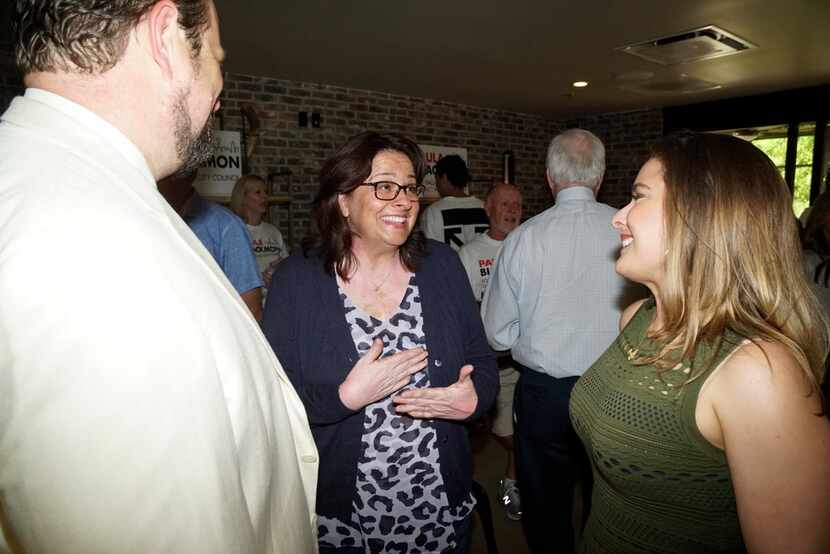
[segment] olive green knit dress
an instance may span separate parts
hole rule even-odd
[[[730,333],[724,336],[706,372],[687,385],[689,363],[658,374],[656,366],[633,363],[638,357],[655,351],[657,345],[646,337],[646,330],[654,315],[654,303],[649,299],[638,311],[618,338],[577,383],[573,391],[570,406],[571,418],[591,460],[594,476],[592,509],[579,552],[620,554],[639,552],[703,554],[713,552],[744,552],[732,483],[724,453],[709,443],[698,431],[695,420],[695,408],[700,388],[710,373],[743,339]],[[696,353],[694,367],[711,358],[713,345],[702,345]]]

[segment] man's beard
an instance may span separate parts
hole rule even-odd
[[[174,131],[176,152],[181,165],[174,174],[178,176],[186,175],[194,172],[213,155],[213,145],[215,137],[214,126],[214,112],[211,112],[205,124],[199,133],[194,136],[192,132],[192,120],[187,108],[187,99],[190,91],[180,93],[174,105]]]

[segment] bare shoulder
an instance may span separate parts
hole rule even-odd
[[[622,311],[619,324],[619,329],[622,331],[629,322],[648,298],[633,302]]]
[[[768,341],[757,340],[746,342],[738,347],[706,385],[714,407],[722,422],[727,418],[759,417],[760,413],[777,418],[812,418],[821,411],[821,400],[819,394],[814,392],[809,381],[791,351],[782,344]]]
[[[819,394],[812,392],[808,379],[789,350],[784,345],[763,341],[742,343],[711,377],[701,391],[701,397],[706,394],[726,456],[735,493],[741,528],[748,551],[761,553],[794,552],[830,552],[830,529],[826,526],[830,513],[826,492],[830,487],[830,421],[820,413],[821,404]]]
[[[746,342],[737,348],[733,355],[725,363],[724,380],[731,386],[739,386],[751,389],[756,393],[766,390],[771,393],[782,394],[796,394],[800,396],[808,395],[811,389],[809,381],[791,351],[780,343],[758,340]]]

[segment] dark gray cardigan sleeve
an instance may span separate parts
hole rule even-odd
[[[424,285],[430,287],[426,292],[434,301],[423,307],[434,316],[430,318],[436,327],[430,326],[448,341],[446,357],[459,356],[460,366],[452,367],[448,382],[431,384],[435,386],[446,386],[456,382],[461,365],[470,364],[475,367],[471,376],[478,399],[476,410],[467,420],[479,418],[491,408],[498,392],[499,380],[495,354],[488,344],[478,308],[464,268],[457,254],[444,244],[429,240],[429,256],[423,261]]]
[[[325,383],[310,383],[305,378],[305,372],[310,366],[329,367],[338,361],[325,356],[333,350],[321,348],[328,341],[333,341],[338,337],[322,337],[313,333],[322,331],[316,323],[315,318],[320,318],[326,310],[332,308],[321,301],[323,284],[319,274],[323,274],[316,259],[307,259],[296,253],[279,264],[273,275],[263,315],[262,329],[305,407],[309,422],[312,426],[336,423],[356,413],[343,404],[339,395],[339,382]],[[302,307],[296,304],[303,301]],[[310,348],[309,341],[315,344]]]

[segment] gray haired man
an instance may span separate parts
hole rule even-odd
[[[522,494],[522,523],[531,552],[573,552],[572,506],[575,482],[581,477],[584,484],[586,508],[590,498],[590,469],[580,442],[571,425],[568,410],[570,394],[574,383],[616,337],[625,280],[615,273],[614,262],[620,239],[610,224],[615,209],[595,201],[605,170],[605,151],[602,142],[590,132],[572,128],[555,137],[548,148],[546,179],[555,198],[555,205],[524,223],[506,238],[482,304],[482,316],[490,345],[497,350],[510,350],[521,372],[514,402],[514,439],[518,481]]]

